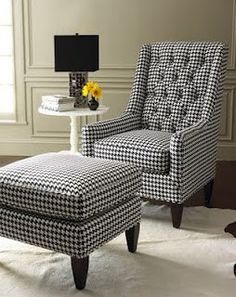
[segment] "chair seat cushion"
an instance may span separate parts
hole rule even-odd
[[[118,204],[129,197],[135,195],[141,187],[141,174],[137,168],[124,163],[107,160],[94,159],[66,153],[50,153],[37,156],[13,163],[4,167],[0,168],[0,203],[1,205],[23,210],[31,211],[39,214],[79,221],[82,221],[88,218],[103,212]]]
[[[121,161],[133,164],[139,167],[142,171],[152,173],[157,173],[161,174],[169,172],[170,156],[170,139],[172,134],[167,132],[163,132],[150,130],[133,130],[128,132],[127,132],[108,137],[98,141],[95,144],[95,157],[100,158],[115,160]]]

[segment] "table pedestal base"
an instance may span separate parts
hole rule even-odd
[[[77,120],[76,116],[70,116],[70,121],[71,119],[70,125],[71,129],[70,134],[70,145],[71,147],[70,152],[74,154],[77,153],[78,153],[78,135]]]

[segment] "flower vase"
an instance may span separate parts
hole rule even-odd
[[[99,102],[95,99],[96,98],[92,96],[91,99],[88,100],[88,106],[90,110],[96,110],[98,108],[99,104]]]

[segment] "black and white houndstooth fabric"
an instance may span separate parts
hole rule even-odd
[[[151,198],[164,200],[180,204],[215,176],[216,149],[223,83],[226,70],[227,50],[224,44],[217,42],[164,42],[162,43],[147,44],[142,47],[137,65],[131,96],[125,113],[121,118],[86,126],[83,130],[83,153],[86,155],[128,162],[139,166],[143,172],[143,186],[140,194]],[[167,146],[165,142],[165,155],[163,151],[163,133],[168,134],[169,146],[169,152],[166,151]],[[150,131],[154,131],[156,139],[148,141]],[[154,154],[153,145],[157,146]],[[152,155],[153,161],[149,161]],[[165,164],[168,159],[169,165]]]
[[[11,239],[18,240],[30,244],[80,258],[86,257],[97,248],[137,224],[141,218],[141,203],[140,198],[136,196],[127,198],[119,204],[98,215],[88,219],[81,223],[70,220],[66,220],[38,214],[34,214],[21,210],[16,210],[2,206],[0,208],[0,236],[6,237]]]
[[[95,156],[99,156],[101,158],[106,158],[112,160],[116,160],[125,162],[137,165],[140,168],[144,171],[152,173],[168,173],[170,164],[170,153],[169,149],[171,136],[171,133],[165,132],[156,131],[148,130],[135,130],[111,136],[96,142],[95,145]]]
[[[131,228],[141,220],[141,201],[137,193],[140,189],[142,184],[142,176],[140,171],[134,166],[115,161],[88,158],[75,155],[59,153],[49,153],[16,162],[4,167],[0,168],[0,236],[6,237],[80,258],[86,257],[94,250],[123,232]]]
[[[137,193],[141,186],[141,180],[140,173],[137,168],[124,163],[113,161],[82,157],[70,154],[56,153],[49,153],[40,155],[13,163],[4,167],[0,168],[0,204],[14,208],[59,218],[81,221],[104,211]]]
[[[100,139],[116,134],[137,129],[141,129],[141,125],[140,116],[130,113],[126,113],[120,117],[115,119],[91,124],[87,126],[82,128],[83,133],[82,134],[82,144],[83,142],[82,150],[82,154],[85,156],[94,157],[94,143]]]

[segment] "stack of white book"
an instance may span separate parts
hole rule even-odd
[[[42,99],[41,108],[53,111],[65,111],[74,110],[75,98],[64,95],[48,95],[46,96],[42,96]]]

